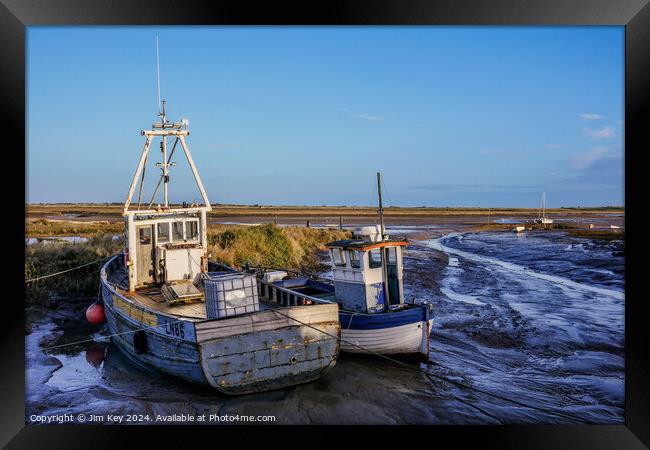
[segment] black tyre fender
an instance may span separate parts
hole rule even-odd
[[[143,330],[139,330],[134,333],[133,340],[133,345],[135,353],[138,354],[146,353],[147,349],[147,338],[146,334]]]

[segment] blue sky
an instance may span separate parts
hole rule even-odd
[[[364,205],[376,203],[375,172],[383,172],[388,205],[431,206],[538,207],[541,191],[547,191],[547,206],[623,205],[624,59],[624,27],[29,27],[27,36],[28,90],[27,202],[123,202],[143,145],[139,131],[150,127],[157,115],[155,36],[160,36],[161,89],[171,119],[189,118],[191,135],[187,140],[212,203],[328,205]],[[179,153],[171,173],[170,200],[189,201],[199,198],[186,164]],[[144,192],[157,183],[159,170],[149,165]],[[151,154],[158,162],[160,151]]]

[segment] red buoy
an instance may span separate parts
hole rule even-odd
[[[92,344],[87,348],[85,357],[87,361],[91,366],[95,367],[99,367],[103,361],[105,357],[105,348],[98,344]]]
[[[86,319],[91,323],[96,324],[100,324],[105,322],[106,318],[103,304],[99,303],[93,303],[86,311]]]

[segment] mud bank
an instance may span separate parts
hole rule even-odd
[[[512,234],[494,233],[465,234],[459,240],[448,233],[467,227],[446,223],[433,226],[391,225],[388,232],[408,235],[411,241],[405,256],[405,297],[407,301],[430,301],[434,306],[434,325],[430,340],[431,355],[428,364],[403,367],[373,356],[342,354],[336,366],[319,381],[273,392],[230,398],[177,380],[155,371],[144,371],[131,365],[110,343],[101,327],[88,325],[83,317],[84,307],[94,299],[59,308],[45,308],[35,320],[26,338],[27,402],[27,423],[31,414],[188,414],[275,415],[275,424],[448,424],[593,423],[623,423],[623,304],[622,293],[624,259],[610,256],[615,250],[583,239],[560,236],[555,239],[510,241]],[[518,404],[438,379],[438,375],[474,388],[516,400]],[[559,265],[564,258],[572,263],[572,271]],[[557,277],[577,284],[559,283]],[[419,368],[435,374],[427,377]]]

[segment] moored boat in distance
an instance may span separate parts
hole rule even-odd
[[[432,321],[430,304],[405,303],[403,291],[403,260],[402,249],[409,243],[404,239],[392,239],[385,233],[381,200],[380,174],[377,174],[380,199],[379,213],[381,225],[357,228],[353,239],[336,241],[326,244],[330,255],[332,280],[316,279],[298,276],[290,277],[287,272],[277,271],[258,274],[258,284],[261,297],[282,304],[331,302],[340,306],[339,316],[341,324],[341,351],[355,353],[414,354],[426,357],[429,351],[428,344]]]
[[[318,379],[335,365],[339,351],[340,326],[338,318],[338,307],[335,303],[321,304],[284,305],[259,299],[255,277],[208,261],[208,249],[206,213],[211,207],[186,142],[189,133],[187,121],[171,122],[167,121],[164,100],[159,122],[141,133],[146,141],[124,205],[126,245],[122,253],[111,258],[101,269],[101,297],[112,342],[132,361],[200,385],[209,386],[224,394],[244,394],[286,387]],[[202,205],[192,204],[174,208],[168,201],[169,168],[174,165],[171,158],[178,144],[184,153],[203,201]],[[148,207],[141,204],[145,167],[153,139],[159,139],[162,156],[160,179]],[[162,205],[152,206],[161,183],[163,196]],[[137,208],[130,204],[141,176]],[[175,140],[171,152],[167,154],[167,139]]]
[[[546,200],[546,193],[544,192],[543,191],[540,205],[539,214],[538,218],[534,220],[534,223],[545,224],[552,224],[554,223],[553,219],[548,218],[546,215],[546,210],[545,206]]]

